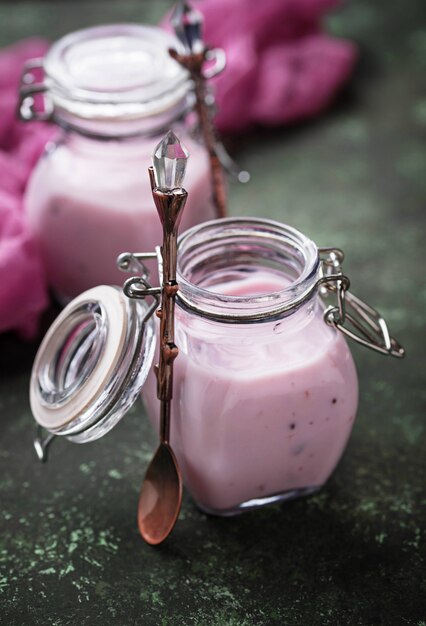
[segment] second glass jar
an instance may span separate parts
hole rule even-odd
[[[173,36],[157,28],[127,25],[115,25],[90,29],[71,34],[54,44],[43,61],[44,80],[39,89],[44,93],[44,112],[37,115],[25,102],[33,97],[31,90],[21,105],[21,113],[29,110],[28,119],[47,118],[57,123],[62,129],[55,140],[48,145],[30,179],[24,202],[25,210],[42,252],[50,286],[60,298],[66,300],[95,285],[120,283],[123,277],[116,268],[115,259],[124,250],[153,250],[161,239],[161,225],[153,205],[146,170],[150,164],[153,150],[167,129],[172,128],[186,146],[190,154],[185,183],[190,195],[182,221],[182,230],[214,217],[211,195],[209,162],[206,150],[189,132],[188,117],[191,113],[191,86],[187,73],[168,55],[168,48],[181,45]]]
[[[354,362],[343,335],[324,321],[324,305],[318,291],[321,267],[317,246],[301,233],[285,225],[264,219],[228,219],[195,227],[183,235],[179,244],[177,281],[179,285],[176,312],[176,342],[180,353],[174,364],[171,440],[188,489],[203,510],[225,516],[265,504],[313,492],[326,482],[341,457],[352,429],[358,402],[358,384]],[[158,405],[155,375],[151,369],[143,389],[143,398],[151,420],[158,429]]]

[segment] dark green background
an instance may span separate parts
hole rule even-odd
[[[33,424],[28,405],[27,384],[36,345],[21,344],[12,336],[0,336],[0,521],[0,622],[6,626],[145,625],[243,626],[260,625],[426,625],[424,532],[426,520],[423,329],[426,300],[423,257],[426,156],[422,139],[426,123],[426,95],[422,88],[426,66],[426,39],[424,1],[354,1],[328,20],[329,30],[359,42],[360,60],[352,81],[331,111],[320,119],[288,129],[260,130],[232,142],[233,153],[252,174],[251,185],[231,187],[232,215],[262,215],[288,222],[311,236],[320,245],[336,245],[346,250],[345,272],[351,277],[353,290],[382,311],[409,354],[404,362],[384,358],[355,346],[353,350],[360,377],[361,398],[357,421],[347,451],[329,484],[315,497],[229,519],[206,518],[186,496],[180,520],[170,540],[158,550],[147,547],[139,537],[134,519],[139,487],[156,440],[139,405],[106,439],[80,447],[61,440],[54,445],[48,466],[39,465],[32,451]],[[135,20],[155,22],[168,6],[166,2],[125,2],[12,2],[0,4],[0,46],[36,33],[54,39],[70,30],[100,22]]]

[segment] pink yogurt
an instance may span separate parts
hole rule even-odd
[[[322,317],[323,307],[319,299],[314,306],[306,306],[281,321],[256,324],[227,324],[208,321],[176,307],[176,342],[181,352],[175,362],[174,392],[172,414],[171,442],[184,476],[186,486],[202,509],[217,514],[232,514],[245,509],[315,491],[326,482],[341,457],[352,429],[358,402],[357,376],[352,356],[342,335],[326,325]],[[214,286],[214,292],[228,295],[245,296],[274,292],[286,286],[286,280],[262,269],[241,279]],[[150,418],[157,428],[159,407],[156,397],[155,378],[152,371],[144,387],[143,397]]]
[[[50,285],[57,294],[68,299],[97,284],[122,284],[127,276],[116,269],[116,257],[123,252],[152,252],[162,241],[161,225],[152,198],[147,169],[151,162],[151,155],[160,138],[121,142],[110,141],[105,143],[91,140],[69,133],[64,140],[50,147],[38,163],[29,183],[25,197],[25,207],[31,227],[39,242]],[[212,219],[214,213],[211,201],[211,190],[208,158],[205,149],[180,129],[179,136],[190,152],[185,182],[189,197],[182,219],[182,230],[206,220]],[[157,281],[157,267],[149,262],[153,282]]]

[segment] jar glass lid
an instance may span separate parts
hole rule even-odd
[[[168,53],[169,47],[181,51],[181,44],[173,35],[159,28],[127,24],[118,24],[85,29],[65,36],[51,47],[44,60],[44,67],[47,85],[55,107],[86,119],[132,119],[155,115],[181,104],[190,88],[189,74]]]
[[[137,301],[127,298],[119,287],[99,286],[82,293],[64,309],[49,329],[39,348],[33,367],[30,385],[30,402],[33,415],[39,424],[55,435],[62,435],[76,442],[84,442],[96,439],[107,433],[124,415],[137,398],[151,367],[155,348],[155,329],[150,309],[145,301]]]

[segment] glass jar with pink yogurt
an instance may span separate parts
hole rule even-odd
[[[190,194],[181,225],[187,228],[214,217],[211,194],[208,154],[191,132],[193,97],[188,73],[167,53],[169,48],[181,49],[181,44],[174,36],[158,28],[135,25],[111,25],[82,30],[66,36],[53,45],[42,62],[32,64],[25,75],[24,83],[35,79],[41,66],[44,76],[42,83],[22,88],[21,116],[25,119],[43,119],[55,122],[62,129],[47,147],[32,175],[25,194],[24,204],[29,222],[40,246],[50,286],[60,299],[66,300],[95,285],[121,282],[115,261],[118,254],[126,250],[150,250],[161,241],[161,227],[152,201],[147,172],[153,150],[166,129],[174,129],[191,153],[185,183]],[[43,105],[37,99],[43,98]]]
[[[322,271],[318,250],[313,242],[291,227],[264,220],[227,219],[224,223],[211,222],[191,230],[180,238],[177,277],[179,288],[176,313],[176,342],[180,353],[174,365],[171,442],[188,489],[201,508],[208,512],[223,515],[314,492],[326,482],[341,457],[352,429],[358,404],[358,385],[355,365],[343,335],[324,321],[324,305],[317,286]],[[151,420],[157,427],[158,411],[155,376],[151,370],[143,389],[143,399]]]
[[[357,373],[344,334],[382,354],[404,357],[404,350],[389,333],[385,321],[377,312],[348,291],[349,280],[342,272],[343,253],[337,249],[319,249],[313,241],[290,226],[258,218],[226,218],[195,226],[180,237],[178,247],[175,341],[180,353],[174,362],[170,441],[189,492],[203,511],[219,515],[227,515],[315,492],[327,481],[343,454],[354,423],[358,401]],[[82,293],[65,308],[45,336],[34,363],[30,389],[31,406],[35,420],[50,433],[44,441],[40,432],[34,443],[40,459],[45,460],[49,443],[57,434],[79,443],[96,440],[114,427],[141,392],[150,419],[158,433],[159,402],[157,398],[157,382],[151,363],[156,362],[155,338],[159,331],[152,312],[159,306],[140,266],[147,291],[128,298],[119,287],[101,286]],[[136,272],[139,255],[127,256],[126,266]],[[323,295],[334,299],[326,305]]]

